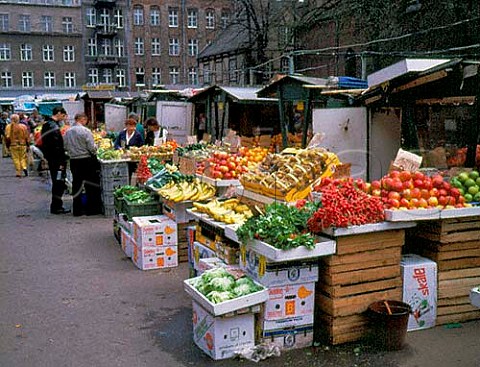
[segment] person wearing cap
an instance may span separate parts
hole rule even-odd
[[[60,125],[67,116],[66,110],[62,107],[57,106],[53,109],[51,117],[47,118],[45,122],[42,126],[41,134],[42,140],[42,145],[41,149],[48,163],[52,184],[50,211],[53,214],[65,214],[70,212],[70,210],[63,208],[63,202],[62,197],[66,188],[65,182],[66,172],[66,163],[67,159],[64,147],[64,143],[62,135],[60,131]]]
[[[69,155],[70,159],[70,167],[73,178],[72,189],[73,201],[72,210],[73,216],[90,215],[101,214],[101,200],[100,181],[97,169],[99,165],[96,155],[97,149],[94,142],[93,134],[86,126],[88,123],[88,116],[84,113],[77,113],[74,118],[75,124],[65,132],[64,137],[65,148]],[[86,204],[84,209],[82,198],[82,189],[85,189],[86,197]]]
[[[115,149],[120,149],[122,148],[127,149],[133,146],[140,147],[144,145],[144,139],[142,135],[136,130],[136,126],[137,122],[134,119],[130,118],[125,121],[125,129],[120,132],[115,141],[114,146]]]

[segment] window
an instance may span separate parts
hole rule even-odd
[[[206,20],[206,28],[209,29],[214,29],[215,27],[215,14],[214,10],[210,9],[206,10],[206,16],[205,14]]]
[[[96,24],[96,9],[94,8],[87,8],[86,15],[86,26],[89,27],[94,27]]]
[[[0,31],[9,31],[9,14],[0,14]]]
[[[107,9],[102,9],[100,15],[100,20],[99,25],[106,26],[110,24],[110,17]]]
[[[190,67],[188,73],[188,82],[190,85],[194,85],[198,84],[198,82],[197,69],[194,67]]]
[[[151,55],[154,56],[159,56],[161,53],[160,38],[152,38],[151,43]]]
[[[41,18],[41,26],[43,31],[46,32],[53,32],[53,20],[52,16],[44,15]]]
[[[218,60],[215,64],[215,82],[218,83],[222,83],[223,81],[223,64],[222,60]]]
[[[229,67],[229,82],[236,83],[238,82],[238,78],[237,61],[236,59],[229,59],[228,63]]]
[[[124,55],[125,49],[124,44],[122,39],[115,39],[114,43],[115,51],[115,55],[119,57],[123,57]]]
[[[125,87],[126,85],[126,73],[124,69],[118,69],[117,72],[116,76],[117,80],[118,87]]]
[[[53,88],[56,86],[55,73],[55,72],[48,71],[44,73],[44,87],[47,88]]]
[[[3,72],[1,72],[0,77],[0,86],[3,88],[11,88],[12,86],[12,76],[11,72],[7,71]]]
[[[19,17],[18,30],[21,32],[29,32],[31,31],[30,16],[31,15],[20,15]]]
[[[230,15],[229,11],[225,10],[223,10],[221,14],[221,26],[224,30],[226,28],[230,21]]]
[[[20,47],[20,57],[22,61],[31,61],[32,59],[32,45],[30,44],[21,44]]]
[[[64,46],[63,55],[63,61],[66,62],[74,62],[75,60],[74,46],[70,45],[66,45],[68,46]]]
[[[103,77],[104,83],[111,84],[113,83],[113,70],[108,68],[103,70]]]
[[[159,26],[160,24],[160,10],[156,7],[151,7],[150,10],[150,25],[153,26]]]
[[[89,38],[87,42],[87,55],[90,56],[96,56],[97,54],[97,45],[96,38]]]
[[[152,68],[152,86],[157,86],[161,84],[161,69],[159,68]]]
[[[144,55],[144,42],[143,38],[139,37],[136,37],[134,43],[134,54],[137,55]]]
[[[99,73],[97,68],[89,68],[88,71],[88,83],[95,85],[97,85],[99,82]]]
[[[144,86],[145,84],[145,69],[142,67],[137,67],[135,70],[136,82],[136,86]]]
[[[33,72],[29,71],[25,71],[23,72],[22,73],[22,87],[25,88],[33,88],[34,84],[33,83]]]
[[[138,26],[144,24],[144,12],[143,7],[137,5],[137,6],[134,7],[133,22],[133,24]]]
[[[111,56],[113,55],[112,44],[112,40],[106,38],[101,40],[101,50],[100,54],[104,56]]]
[[[62,20],[62,28],[64,33],[73,33],[73,18],[71,17],[63,17]]]
[[[178,84],[179,82],[179,68],[177,67],[171,67],[169,68],[170,82],[172,84]]]
[[[123,28],[124,26],[124,20],[123,13],[121,9],[115,9],[114,14],[114,22],[117,28]]]
[[[43,61],[54,61],[54,46],[52,45],[44,45],[43,48]]]
[[[169,55],[172,56],[178,56],[179,54],[179,40],[174,38],[170,38],[172,39],[169,39]]]
[[[65,88],[75,88],[76,86],[76,77],[75,72],[66,72],[64,76],[64,80]]]
[[[187,19],[187,27],[190,28],[197,28],[198,26],[198,17],[197,10],[195,9],[190,9],[188,10]]]
[[[204,64],[203,67],[203,78],[204,78],[203,82],[207,84],[211,83],[211,76],[210,65],[208,64]]]
[[[7,61],[11,59],[11,51],[10,44],[2,43],[0,43],[0,61]]]
[[[196,57],[198,53],[198,40],[194,39],[192,39],[188,41],[188,55],[191,56]]]
[[[290,58],[284,57],[280,59],[280,71],[286,73],[288,73],[290,68],[290,64],[289,59]]]
[[[282,49],[289,45],[292,45],[292,29],[286,26],[282,26],[278,28],[278,46],[281,50]]]
[[[178,9],[176,8],[169,8],[168,13],[169,27],[178,27]]]

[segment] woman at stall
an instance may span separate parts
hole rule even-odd
[[[142,135],[136,129],[137,122],[134,119],[130,118],[125,121],[125,129],[119,133],[118,137],[115,141],[114,146],[115,149],[127,149],[133,146],[140,147],[144,145],[144,139]]]
[[[154,146],[155,144],[155,139],[161,139],[163,130],[160,126],[159,123],[156,118],[152,117],[148,118],[145,123],[147,127],[146,139],[145,140],[145,145]],[[161,140],[156,140],[159,141]]]

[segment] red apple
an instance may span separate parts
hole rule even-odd
[[[400,204],[399,200],[395,199],[388,199],[387,204],[389,207],[393,208],[397,208],[401,205]]]
[[[381,181],[377,180],[375,180],[371,182],[371,184],[372,190],[376,190],[381,189],[382,186]]]
[[[399,178],[400,176],[400,171],[396,170],[394,170],[389,173],[389,177],[394,178]]]
[[[430,196],[430,192],[426,189],[421,189],[421,198],[425,199],[426,201]]]
[[[411,197],[414,198],[419,199],[421,196],[421,189],[416,187],[411,190]]]
[[[432,177],[432,181],[433,187],[437,188],[441,188],[443,184],[444,181],[442,176],[440,175],[435,175]]]
[[[448,200],[446,196],[439,196],[438,199],[438,204],[442,206],[448,205],[447,204]]]
[[[389,192],[387,197],[389,198],[387,199],[391,199],[400,200],[401,197],[399,193],[395,191],[390,191],[392,192]]]
[[[410,189],[405,189],[401,192],[401,196],[406,199],[409,200],[412,198],[411,191]]]
[[[403,199],[400,199],[400,207],[402,207],[409,208],[410,206],[410,201],[405,198],[401,198]]]
[[[428,205],[428,203],[426,199],[424,198],[420,198],[418,202],[418,207],[426,208]]]
[[[415,208],[417,208],[419,205],[419,199],[417,198],[412,198],[410,201],[410,207]]]
[[[415,188],[423,188],[424,186],[424,181],[419,179],[415,179],[413,183]]]
[[[439,204],[438,201],[437,197],[433,196],[431,196],[427,201],[429,206],[435,207]]]
[[[400,178],[402,182],[405,182],[411,180],[411,172],[409,171],[401,171],[399,175]]]
[[[430,189],[429,192],[430,197],[435,197],[439,196],[439,191],[438,189],[434,187],[435,188]]]
[[[413,179],[415,180],[419,180],[423,181],[425,179],[425,175],[421,172],[419,171],[417,171],[413,173]]]

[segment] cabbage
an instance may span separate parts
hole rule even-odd
[[[217,278],[213,278],[209,283],[213,290],[218,291],[230,291],[233,287],[235,283],[233,277],[219,277]]]
[[[239,297],[245,295],[259,291],[262,287],[257,286],[251,279],[246,277],[242,277],[235,282],[235,287],[234,285],[233,293]]]
[[[210,282],[212,279],[222,277],[231,277],[233,280],[233,277],[226,269],[222,267],[217,267],[219,268],[210,269],[204,272],[201,277],[207,282]]]
[[[215,304],[219,303],[235,298],[235,296],[229,292],[227,291],[222,292],[216,291],[212,291],[206,296],[211,302]]]

